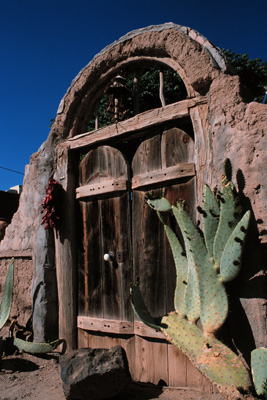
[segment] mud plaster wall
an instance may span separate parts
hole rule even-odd
[[[33,275],[33,264],[31,258],[16,258],[14,262],[14,280],[13,301],[11,310],[9,320],[6,327],[2,329],[1,334],[3,336],[8,336],[7,327],[8,329],[9,322],[15,318],[21,327],[26,327],[31,326],[32,307],[31,292],[31,288]],[[2,258],[0,261],[0,292],[2,292],[5,280],[5,278],[8,266],[11,260],[10,258]]]
[[[231,159],[233,167],[233,179],[240,193],[244,208],[252,208],[254,216],[241,273],[237,280],[227,286],[230,291],[231,311],[228,326],[235,343],[239,350],[248,359],[250,350],[256,346],[267,346],[266,268],[267,218],[267,193],[265,171],[267,163],[266,123],[267,119],[267,105],[256,103],[246,103],[241,96],[242,90],[239,79],[225,62],[219,51],[205,38],[192,29],[171,24],[157,27],[151,27],[131,33],[106,48],[87,65],[74,80],[60,104],[55,122],[47,140],[32,158],[29,166],[27,166],[23,192],[21,196],[19,209],[6,231],[5,239],[0,243],[0,251],[15,250],[31,250],[34,268],[32,290],[32,297],[34,301],[34,314],[33,323],[36,340],[43,340],[57,334],[57,308],[54,236],[41,227],[41,204],[49,177],[53,175],[60,179],[64,188],[68,191],[68,177],[60,169],[57,148],[66,138],[86,131],[86,117],[101,87],[110,76],[110,71],[114,72],[124,63],[139,57],[155,57],[160,61],[175,65],[184,81],[191,96],[198,96],[205,93],[208,99],[208,104],[191,111],[191,117],[195,132],[195,162],[198,180],[198,202],[201,202],[204,182],[218,187],[226,156]],[[67,246],[67,238],[61,237],[61,242]],[[243,340],[245,331],[247,338]]]

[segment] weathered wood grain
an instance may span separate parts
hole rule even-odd
[[[78,149],[90,145],[100,143],[109,139],[120,136],[122,137],[132,132],[162,124],[167,121],[184,117],[189,115],[189,110],[197,105],[207,103],[207,99],[204,95],[199,97],[183,100],[166,106],[161,108],[150,110],[135,116],[125,121],[122,121],[116,124],[111,125],[92,132],[87,132],[73,137],[68,140],[68,143],[71,149]]]
[[[81,200],[82,198],[86,198],[103,194],[108,193],[113,193],[121,191],[125,191],[127,188],[127,182],[124,178],[119,180],[115,180],[107,181],[99,183],[82,186],[76,189],[76,198]]]
[[[166,341],[155,340],[136,336],[135,339],[135,351],[137,356],[135,361],[136,377],[138,381],[143,382],[150,382],[155,384],[159,384],[169,386],[168,367],[168,362],[167,345]]]
[[[190,135],[183,130],[177,127],[173,127],[164,131],[162,137],[161,153],[162,161],[162,169],[171,167],[176,166],[180,164],[189,164],[194,162],[195,147],[194,142]]]
[[[80,202],[83,215],[83,235],[84,261],[79,276],[84,282],[80,282],[79,288],[84,288],[85,307],[80,308],[80,313],[93,317],[115,319],[123,319],[132,318],[132,311],[129,299],[131,278],[131,233],[129,191],[115,193],[112,186],[108,197],[103,199],[94,196],[92,200]],[[128,167],[124,158],[117,149],[107,146],[102,146],[89,152],[81,162],[80,171],[80,183],[82,187],[89,185],[94,187],[111,182],[128,182]],[[119,263],[115,261],[108,262],[103,260],[104,253],[122,251],[124,255],[123,262]],[[80,305],[82,302],[82,294],[80,290]]]
[[[174,262],[170,247],[162,225],[156,214],[145,202],[146,191],[153,191],[154,196],[159,197],[163,195],[174,205],[180,198],[186,201],[186,209],[194,220],[195,216],[195,193],[194,142],[190,135],[176,127],[163,131],[159,130],[151,132],[149,138],[140,143],[132,162],[132,195],[127,190],[123,193],[113,193],[113,187],[109,186],[110,192],[106,198],[100,197],[85,198],[83,209],[84,223],[85,265],[80,276],[85,277],[85,300],[87,304],[79,315],[77,325],[87,333],[79,339],[81,343],[88,342],[88,346],[109,348],[120,343],[126,350],[132,375],[135,380],[156,383],[160,381],[172,386],[187,386],[189,382],[201,388],[205,383],[197,371],[193,378],[190,371],[194,369],[185,356],[174,347],[167,343],[163,334],[147,327],[133,315],[129,300],[129,292],[130,284],[140,277],[140,288],[149,310],[153,316],[161,316],[174,309],[173,303],[176,277]],[[88,153],[81,165],[80,186],[88,186],[94,187],[119,180],[126,182],[129,178],[127,166],[122,162],[123,158],[117,150],[104,145]],[[116,254],[117,249],[123,252],[123,263],[103,262],[103,254],[112,251]],[[172,215],[169,221],[179,237],[179,230]],[[130,217],[130,198],[132,202],[132,216]],[[94,296],[99,302],[94,302]]]
[[[133,259],[134,279],[140,278],[140,288],[147,306],[151,314],[155,316],[164,315],[166,311],[165,304],[165,300],[166,286],[165,288],[166,272],[164,266],[161,262],[162,252],[158,250],[163,248],[161,245],[164,239],[164,229],[156,214],[146,203],[145,197],[146,193],[139,190],[133,190],[133,201],[132,205],[133,223]],[[132,162],[133,180],[138,176],[150,172],[161,171],[161,132],[142,142],[135,155]],[[162,189],[157,189],[152,192],[155,196],[160,197],[162,193]]]
[[[167,182],[179,179],[180,178],[190,177],[195,175],[195,170],[194,163],[188,163],[186,164],[182,164],[149,172],[134,176],[132,180],[132,188],[134,189],[151,185],[164,182],[165,186]]]
[[[134,321],[134,334],[139,336],[151,338],[163,339],[164,341],[165,337],[164,335],[161,331],[157,331],[149,327],[140,321]]]
[[[113,320],[109,319],[89,318],[91,317],[77,316],[77,326],[82,329],[89,330],[87,331],[103,332],[117,334],[134,334],[134,326],[132,322],[127,321]]]
[[[168,360],[169,382],[169,386],[177,386],[186,387],[187,385],[187,357],[176,347],[170,344],[168,344]]]
[[[163,339],[164,341],[165,337],[164,334],[149,327],[140,321],[133,321],[135,322],[127,321],[115,320],[100,318],[94,318],[86,316],[77,316],[77,324],[78,328],[83,329],[88,331],[101,332],[112,334],[117,334],[138,335],[143,337]]]
[[[76,284],[77,280],[76,237],[76,219],[75,188],[76,178],[74,175],[74,168],[67,148],[57,149],[61,157],[58,157],[57,174],[54,176],[57,181],[61,175],[66,177],[62,182],[63,190],[63,197],[61,211],[61,223],[58,230],[54,230],[55,252],[55,261],[57,277],[58,295],[58,333],[60,338],[64,338],[68,351],[76,348],[77,342],[76,338],[77,334],[76,318],[77,312],[77,299]],[[70,230],[70,225],[73,228]]]
[[[78,336],[77,334],[78,340],[78,348],[88,348],[89,346],[89,340],[88,335],[86,331],[82,329],[78,329]]]
[[[208,393],[212,393],[214,390],[212,385],[206,377],[187,359],[187,386],[192,387],[196,387],[201,388],[203,392]]]

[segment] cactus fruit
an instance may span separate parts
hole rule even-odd
[[[172,206],[166,198],[151,200],[147,200],[148,205],[156,211],[162,223],[169,241],[174,258],[177,278],[175,294],[175,311],[162,318],[160,323],[150,315],[143,301],[139,286],[133,286],[131,290],[131,299],[134,310],[143,322],[154,328],[159,329],[166,335],[167,339],[185,353],[197,368],[218,387],[220,391],[225,393],[234,388],[249,390],[251,383],[249,374],[237,355],[214,337],[215,333],[225,322],[228,312],[228,300],[226,291],[223,283],[228,282],[236,277],[240,269],[242,252],[250,218],[249,211],[240,219],[241,210],[235,192],[234,184],[228,179],[229,171],[222,178],[222,187],[217,199],[208,186],[205,187],[203,208],[198,208],[203,215],[203,233],[204,239],[184,209],[183,203]],[[167,214],[171,210],[182,233],[186,256],[184,256],[184,250],[178,238],[174,232],[167,224]],[[200,318],[202,331],[195,323]]]
[[[267,372],[267,349],[262,347],[256,349],[251,352],[251,363],[252,375],[254,384],[256,391],[257,394],[260,395],[266,394]]]
[[[14,259],[13,257],[9,265],[6,277],[3,293],[1,302],[0,307],[0,330],[2,329],[6,322],[9,316],[11,310],[12,302],[13,283],[14,277]]]

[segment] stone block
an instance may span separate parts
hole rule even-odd
[[[109,350],[107,349],[79,349],[60,357],[61,376],[62,380],[64,393],[67,400],[98,400],[111,398],[120,392],[130,380],[130,376],[127,359],[124,349],[120,346],[115,346]]]

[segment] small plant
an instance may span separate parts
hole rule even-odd
[[[229,160],[225,166],[225,175],[223,175],[221,192],[213,193],[206,184],[203,208],[197,207],[203,218],[203,237],[184,209],[184,202],[179,202],[176,206],[172,206],[166,198],[147,200],[148,205],[156,211],[164,227],[174,257],[176,269],[176,286],[174,298],[175,311],[162,318],[160,323],[150,315],[145,305],[138,284],[131,287],[131,299],[134,310],[141,320],[149,326],[162,331],[166,335],[167,339],[185,353],[197,368],[224,394],[233,399],[239,390],[249,390],[251,385],[250,376],[238,356],[222,343],[215,338],[215,334],[225,321],[228,314],[228,299],[224,284],[234,279],[238,274],[240,269],[242,252],[250,218],[249,210],[241,219],[242,211],[235,193],[234,184],[230,181],[229,166]],[[169,211],[173,213],[183,236],[184,248],[175,233],[167,224],[167,215]],[[195,324],[200,319],[202,330]]]

